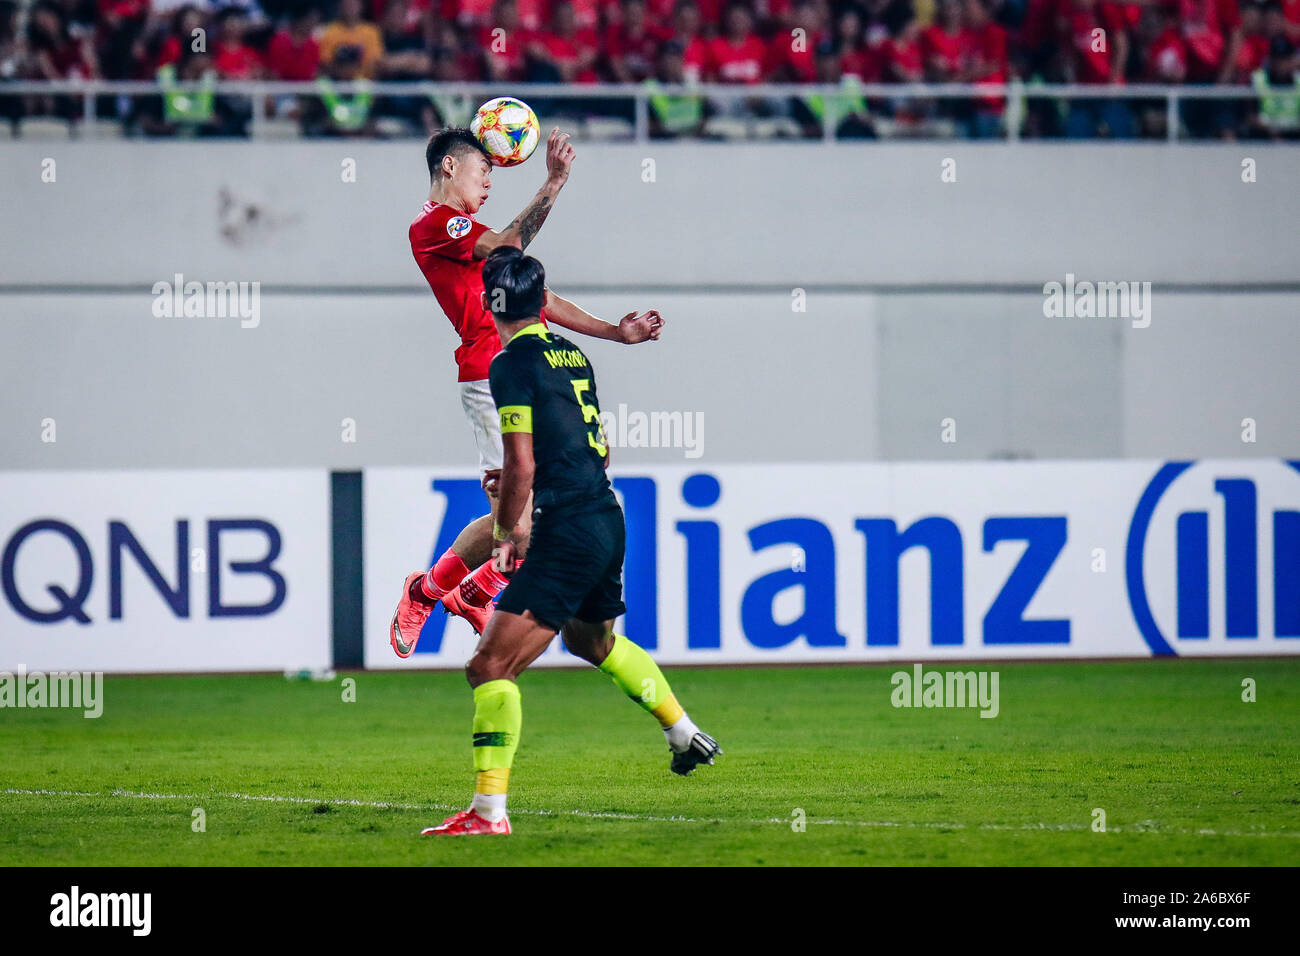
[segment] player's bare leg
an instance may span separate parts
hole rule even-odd
[[[566,623],[562,631],[565,644],[571,652],[605,672],[628,697],[657,719],[662,727],[672,753],[669,769],[684,777],[701,764],[713,764],[714,757],[722,753],[716,741],[697,727],[677,700],[658,666],[644,649],[625,637],[614,633],[612,620],[601,622],[585,622],[574,619]]]
[[[546,648],[556,635],[554,629],[537,621],[530,611],[519,614],[501,611],[492,616],[474,654],[466,665],[466,676],[474,692],[473,748],[476,773],[475,793],[470,807],[450,817],[440,825],[422,831],[422,835],[478,835],[511,833],[506,811],[506,798],[510,768],[517,749],[522,720],[520,694],[515,680]]]

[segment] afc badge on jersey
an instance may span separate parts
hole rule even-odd
[[[463,216],[456,216],[448,220],[447,225],[447,232],[450,237],[454,239],[458,239],[464,236],[470,231],[472,224],[471,220],[467,217]]]

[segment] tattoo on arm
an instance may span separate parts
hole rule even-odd
[[[550,211],[552,203],[551,197],[543,195],[535,198],[529,205],[506,229],[506,233],[515,232],[519,237],[522,249],[526,249],[542,226]]]

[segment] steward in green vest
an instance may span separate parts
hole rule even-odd
[[[333,81],[328,76],[320,76],[317,83],[321,98],[331,122],[339,129],[350,132],[357,131],[366,125],[370,118],[370,112],[373,102],[373,92],[367,88],[369,84],[364,80],[359,80],[358,84],[364,84],[363,88],[351,98],[345,98],[336,91]]]
[[[861,90],[861,81],[855,76],[842,74],[842,59],[837,48],[831,41],[823,41],[816,49],[815,63],[818,85],[838,85],[842,92],[827,96],[820,93],[814,93],[795,99],[794,112],[804,127],[804,134],[812,139],[824,136],[825,123],[829,123],[833,135],[840,137],[874,138],[876,134],[871,122],[868,102]]]
[[[214,112],[215,73],[210,69],[203,71],[199,79],[200,86],[198,90],[180,90],[177,86],[176,69],[172,63],[158,68],[157,79],[162,90],[163,114],[164,121],[170,124],[205,124],[212,120]]]
[[[1260,95],[1259,110],[1259,121],[1262,126],[1274,132],[1294,131],[1300,128],[1300,74],[1294,75],[1294,89],[1285,93],[1276,91],[1270,83],[1269,75],[1263,67],[1253,73],[1251,78],[1253,86]]]
[[[656,67],[656,77],[647,78],[644,84],[648,92],[650,128],[651,135],[657,138],[700,135],[706,116],[705,104],[702,97],[690,95],[684,96],[665,93],[660,83],[684,84],[688,82],[685,72],[682,45],[676,41],[667,41],[661,49]]]
[[[374,96],[369,83],[361,73],[362,58],[360,48],[355,46],[342,46],[336,52],[329,66],[329,75],[321,75],[316,82],[324,109],[326,130],[344,133],[355,133],[363,130],[370,122]],[[340,82],[355,82],[360,89],[352,97],[346,97],[338,93],[334,84]]]

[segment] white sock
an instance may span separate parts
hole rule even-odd
[[[472,809],[491,822],[497,822],[506,816],[506,808],[507,794],[483,794],[475,793],[471,805]]]
[[[675,752],[680,753],[689,749],[691,741],[699,729],[684,712],[682,717],[676,722],[663,730],[671,749]]]

